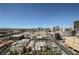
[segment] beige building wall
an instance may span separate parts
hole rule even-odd
[[[65,37],[65,43],[70,47],[71,47],[76,50],[79,51],[79,37]]]

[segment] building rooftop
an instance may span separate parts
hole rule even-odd
[[[10,37],[19,37],[24,35],[13,35]]]

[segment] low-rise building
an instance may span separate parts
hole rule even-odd
[[[8,38],[14,40],[19,40],[24,39],[24,35],[13,35]]]
[[[23,39],[19,41],[12,44],[12,46],[10,48],[10,53],[13,54],[23,54],[25,48],[26,51],[27,46],[30,41],[30,39]]]
[[[35,47],[35,51],[39,51],[43,48],[40,47],[43,47],[47,44],[44,42],[39,42],[41,41],[37,42],[36,41]]]

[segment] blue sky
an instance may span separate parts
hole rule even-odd
[[[66,27],[72,27],[73,25],[73,23],[74,21],[79,19],[79,4],[52,4],[54,3],[50,4],[30,4],[24,3],[26,4],[0,4],[0,27],[3,28],[29,28],[33,27],[31,28],[40,27],[51,27],[55,26]]]

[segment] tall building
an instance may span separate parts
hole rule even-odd
[[[74,21],[74,30],[76,30],[76,32],[79,32],[79,21]]]
[[[59,26],[55,26],[54,28],[53,26],[53,31],[60,31],[60,27]]]

